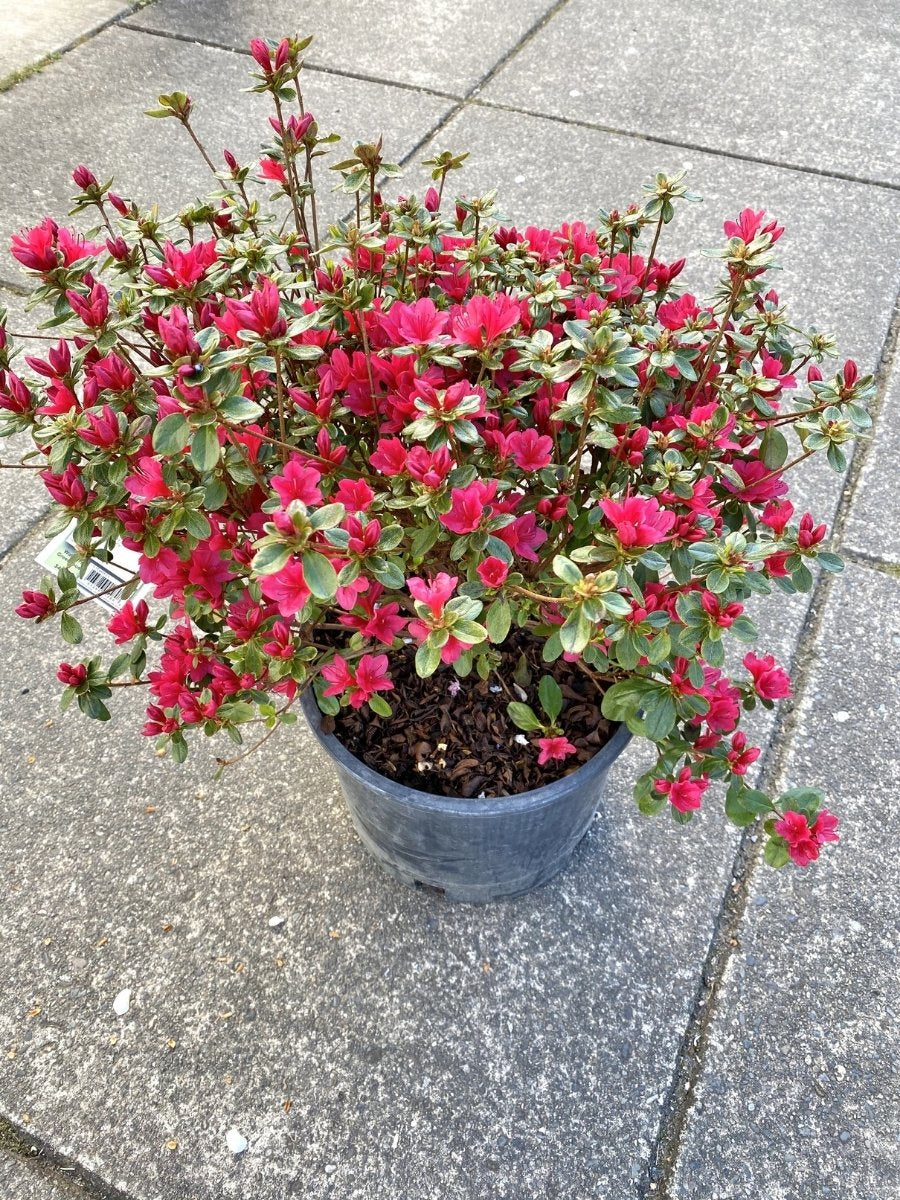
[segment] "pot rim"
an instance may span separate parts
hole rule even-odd
[[[560,792],[590,781],[595,775],[608,769],[633,737],[625,724],[611,722],[614,732],[609,739],[590,759],[568,775],[537,788],[507,796],[480,798],[468,798],[433,794],[396,782],[374,770],[350,752],[336,736],[321,729],[322,714],[310,687],[301,695],[301,706],[314,736],[340,765],[359,778],[367,785],[389,793],[395,800],[423,809],[467,815],[482,813],[487,815],[532,810],[551,804],[558,799]]]

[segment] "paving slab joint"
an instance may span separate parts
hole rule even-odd
[[[50,1183],[61,1181],[61,1175],[69,1189],[77,1186],[86,1200],[134,1200],[134,1198],[105,1182],[101,1178],[66,1156],[59,1154],[40,1138],[36,1138],[26,1129],[0,1115],[0,1148],[22,1162],[24,1168],[36,1172]]]
[[[650,1157],[646,1179],[638,1184],[641,1200],[677,1200],[672,1190],[684,1132],[704,1065],[710,1030],[725,974],[739,939],[753,876],[763,845],[758,822],[744,829],[732,867],[730,882],[723,897],[697,987],[694,1004],[681,1042],[657,1135]],[[827,603],[836,576],[822,571],[812,594],[808,619],[796,646],[792,664],[793,700],[779,710],[764,759],[760,786],[778,791],[816,652]],[[874,433],[870,441],[858,445],[850,463],[830,542],[840,551],[847,520],[863,466],[878,430],[877,423],[900,342],[900,296],[898,292],[876,371],[876,396],[871,409]],[[863,556],[851,551],[847,559],[900,578],[900,567],[873,560],[862,562]]]
[[[0,93],[7,91],[61,59],[65,55],[89,41],[106,29],[121,22],[127,17],[153,3],[155,0],[134,0],[129,8],[121,13],[99,22],[77,37],[66,43],[61,47],[24,66],[0,78]]]

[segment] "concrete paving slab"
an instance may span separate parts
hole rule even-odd
[[[63,1173],[49,1164],[42,1164],[0,1151],[0,1196],[5,1200],[85,1200],[85,1192]]]
[[[216,182],[193,146],[175,122],[149,119],[142,114],[160,94],[177,89],[188,91],[195,100],[195,127],[215,161],[227,146],[246,162],[256,160],[260,143],[268,136],[268,107],[262,97],[245,95],[250,61],[245,55],[153,36],[118,27],[105,31],[49,68],[0,96],[0,131],[9,168],[0,178],[0,241],[6,243],[11,233],[49,212],[64,217],[72,194],[71,168],[86,161],[100,177],[116,176],[117,190],[145,204],[158,202],[164,214],[173,210]],[[325,127],[336,129],[349,140],[383,136],[391,154],[401,159],[450,107],[450,102],[433,96],[320,73],[310,79],[309,101]],[[331,181],[325,180],[319,209],[326,221],[344,213],[347,199],[330,191]],[[0,278],[20,279],[17,265],[4,249],[0,261]]]
[[[252,37],[278,38],[295,33],[315,35],[308,62],[321,67],[462,94],[479,82],[528,32],[543,15],[554,7],[553,0],[520,0],[513,6],[498,0],[437,0],[411,5],[400,0],[384,0],[376,6],[364,0],[309,0],[300,8],[290,0],[162,0],[133,18],[142,27],[218,42],[244,50]]]
[[[159,760],[138,732],[139,697],[127,695],[129,717],[102,729],[54,708],[55,666],[74,653],[45,630],[22,625],[5,644],[0,671],[0,872],[6,893],[0,923],[5,949],[0,983],[0,1113],[65,1154],[135,1200],[281,1200],[294,1196],[355,1200],[407,1196],[462,1200],[628,1195],[647,1157],[735,845],[713,808],[691,830],[639,817],[628,795],[638,750],[618,765],[601,815],[570,869],[536,895],[490,907],[456,906],[383,878],[355,839],[329,769],[304,730],[290,731],[214,785],[209,754],[201,749],[181,770]],[[0,568],[0,610],[6,612],[34,577],[35,533]],[[232,1126],[250,1142],[245,1156],[235,1157],[225,1143]],[[116,1017],[112,1001],[126,987],[132,991],[128,1015]]]
[[[89,35],[107,22],[132,10],[135,4],[114,0],[78,0],[77,5],[68,0],[17,0],[4,6],[0,21],[0,89],[13,76],[78,40]]]
[[[36,471],[0,469],[0,558],[19,541],[34,523],[49,507],[50,499]],[[35,334],[40,318],[37,313],[26,311],[25,298],[0,286],[0,307],[7,310],[9,332]],[[32,449],[31,439],[23,434],[0,442],[0,463],[15,463],[19,461]],[[24,362],[24,355],[41,354],[48,343],[21,338],[17,341],[24,353],[14,360],[14,369],[30,373]]]
[[[900,779],[900,583],[886,574],[854,566],[835,584],[828,601],[808,684],[784,768],[785,784],[807,782],[825,787],[844,821],[842,843],[807,871],[756,872],[744,925],[713,1023],[705,1070],[683,1144],[675,1191],[678,1200],[732,1200],[737,1196],[761,1195],[770,1200],[886,1200],[900,1192],[900,1087],[896,967],[900,922],[893,843],[898,834],[897,791]]]
[[[875,439],[862,470],[845,531],[844,542],[848,548],[871,557],[896,564],[900,563],[900,502],[897,491],[898,465],[900,461],[900,361],[893,370],[878,417]]]
[[[723,0],[675,0],[641,6],[615,0],[599,9],[591,0],[571,0],[489,84],[484,98],[503,104],[725,152],[893,184],[900,183],[900,54],[892,6],[875,0],[848,5],[836,0],[795,0],[790,5],[764,0],[748,22],[746,11]]]

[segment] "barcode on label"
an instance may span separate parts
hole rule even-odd
[[[118,611],[123,602],[119,594],[115,591],[111,591],[104,595],[97,595],[117,585],[124,585],[125,581],[117,574],[95,560],[91,560],[84,575],[78,579],[79,590],[85,595],[96,596],[101,604],[114,611]]]

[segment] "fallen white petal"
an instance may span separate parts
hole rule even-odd
[[[239,1155],[245,1152],[248,1147],[248,1141],[233,1127],[226,1132],[226,1141],[229,1149],[234,1155]]]
[[[127,1014],[130,1008],[131,996],[131,991],[127,987],[118,993],[113,1002],[113,1010],[117,1016],[123,1016]]]

